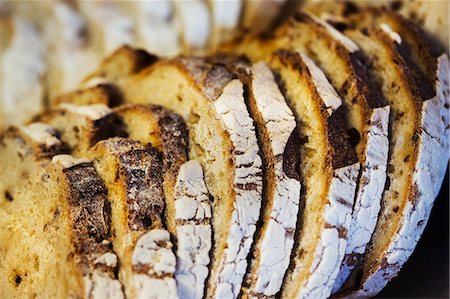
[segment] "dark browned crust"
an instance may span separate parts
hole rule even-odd
[[[61,195],[68,204],[69,215],[73,232],[71,235],[74,244],[75,254],[78,258],[73,257],[75,261],[79,264],[84,275],[88,275],[95,267],[94,261],[98,256],[111,251],[110,246],[108,241],[110,236],[110,222],[111,208],[107,199],[107,190],[92,164],[93,163],[82,163],[69,168],[63,169],[62,172],[66,187]]]
[[[275,52],[275,54],[285,66],[299,71],[301,75],[307,78],[310,88],[313,93],[313,99],[321,108],[321,121],[324,125],[327,131],[330,144],[331,158],[333,169],[336,169],[353,164],[358,162],[358,158],[355,150],[351,145],[349,141],[349,137],[345,130],[346,126],[345,111],[342,106],[338,109],[330,116],[327,113],[326,108],[315,87],[307,66],[304,63],[299,53],[285,50],[280,50]]]
[[[68,103],[81,106],[86,105],[101,104],[105,105],[109,107],[115,107],[121,105],[123,102],[123,98],[121,93],[118,87],[112,84],[108,83],[102,83],[95,86],[81,89],[61,95],[57,97],[52,101],[52,105],[57,105],[63,103]]]
[[[222,63],[210,61],[202,58],[188,57],[180,57],[171,61],[175,66],[179,67],[189,74],[188,76],[208,99],[212,101],[216,100],[222,93],[223,89],[231,80],[235,79],[235,77]]]
[[[157,151],[152,148],[148,147],[144,150],[132,150],[119,155],[119,164],[121,176],[126,180],[128,211],[128,222],[130,227],[134,230],[145,230],[162,227],[164,222],[163,218],[165,207],[163,185],[163,168],[162,161]],[[144,196],[147,192],[150,196]]]
[[[352,92],[352,87],[356,90],[352,93],[356,94],[354,101],[364,109],[381,107],[386,105],[386,101],[376,88],[373,88],[365,67],[361,60],[362,56],[362,52],[358,51],[353,53],[349,52],[341,42],[333,37],[328,31],[328,30],[314,20],[308,13],[298,12],[288,21],[287,27],[298,27],[298,23],[300,23],[311,28],[315,35],[314,39],[321,39],[327,42],[328,46],[340,56],[346,65],[349,78],[344,86],[339,90],[337,90],[342,97],[346,97],[348,92]]]
[[[106,151],[98,152],[101,154],[95,159],[101,159],[107,155],[115,157],[117,164],[115,168],[115,182],[123,187],[126,194],[127,202],[127,218],[129,229],[136,231],[146,231],[150,229],[163,227],[164,219],[165,201],[163,187],[163,165],[161,155],[157,150],[148,145],[144,145],[139,142],[121,138],[114,138],[100,142],[96,147],[104,147]]]
[[[158,57],[148,53],[145,50],[133,48],[126,45],[120,48],[102,61],[100,65],[94,73],[88,76],[87,80],[97,77],[101,77],[114,81],[122,77],[137,73],[158,61]]]
[[[5,147],[5,139],[15,139],[18,144],[27,148],[24,152],[26,156],[32,155],[38,160],[49,159],[56,155],[61,154],[65,154],[70,152],[68,145],[60,140],[60,143],[53,145],[49,147],[32,139],[19,128],[14,126],[10,126],[5,131],[0,134],[0,147]],[[54,130],[51,134],[58,139],[60,139],[60,134],[58,131]],[[19,154],[23,160],[26,157]]]
[[[383,22],[388,24],[396,32],[402,37],[402,43],[398,46],[398,50],[405,60],[416,83],[415,86],[423,101],[429,99],[436,95],[435,84],[437,80],[437,69],[438,65],[437,60],[439,56],[445,52],[444,48],[417,24],[395,12],[384,8],[368,7],[360,10],[357,14],[351,15],[352,22],[359,28],[364,27],[375,27]]]
[[[81,143],[86,143],[89,148],[94,146],[98,142],[113,137],[127,137],[123,122],[119,116],[113,113],[111,113],[101,118],[93,121],[88,120],[84,126],[80,127],[67,122],[64,127],[63,126],[57,128],[63,141],[73,145],[77,146]],[[32,122],[40,122],[47,123],[54,126],[53,120],[58,117],[65,117],[71,112],[63,108],[55,108],[46,111],[37,116],[36,115]],[[72,130],[76,132],[78,139],[74,142],[65,139],[66,133],[68,130]],[[71,149],[73,152],[74,148]],[[84,117],[80,115],[79,117]]]
[[[160,105],[148,104],[127,104],[116,109],[113,111],[123,119],[123,115],[129,112],[136,113],[141,113],[153,118],[158,125],[159,133],[158,138],[162,141],[159,149],[162,153],[164,158],[164,169],[169,169],[173,166],[178,166],[188,160],[188,153],[187,153],[189,142],[188,130],[185,122],[181,116]]]

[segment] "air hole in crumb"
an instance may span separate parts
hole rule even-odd
[[[347,130],[347,133],[349,137],[349,142],[352,146],[356,146],[360,141],[360,135],[357,129],[353,128],[351,128]]]
[[[399,209],[399,207],[397,206],[395,207],[391,210],[395,213],[397,213]]]
[[[404,159],[403,161],[406,162],[408,162],[410,158],[410,155],[407,155]]]
[[[79,129],[76,125],[74,128],[73,126],[73,132],[77,134],[81,131]]]
[[[12,195],[9,191],[5,191],[5,194],[4,195],[6,200],[10,201],[11,203],[14,199]]]
[[[22,279],[20,275],[16,275],[15,278],[15,280],[16,286],[20,285],[20,284],[22,281]]]
[[[178,102],[183,102],[183,98],[181,96],[177,95],[176,98]]]

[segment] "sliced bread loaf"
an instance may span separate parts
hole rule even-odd
[[[285,277],[281,294],[281,298],[304,298],[308,297],[323,298],[329,296],[345,253],[348,231],[351,221],[351,216],[359,168],[357,156],[354,150],[345,138],[345,116],[342,105],[342,101],[319,68],[307,55],[297,52],[279,51],[268,61],[271,68],[276,72],[288,103],[296,115],[300,137],[298,145],[300,150],[300,175],[302,182],[302,203],[294,248],[289,269]]]
[[[208,2],[212,16],[212,23],[213,27],[212,38],[212,46],[214,50],[220,47],[221,42],[227,42],[231,40],[238,35],[241,16],[243,10],[244,0],[233,0],[229,1],[213,0],[208,0]]]
[[[95,167],[108,189],[108,196],[111,206],[111,218],[114,235],[111,241],[120,261],[120,276],[128,298],[177,298],[176,282],[173,277],[176,263],[169,234],[165,228],[164,213],[165,207],[163,185],[163,164],[158,152],[154,149],[138,142],[120,138],[113,138],[99,142],[89,151],[88,156],[95,161]]]
[[[106,197],[106,189],[90,161],[83,159],[77,160],[70,156],[62,155],[54,156],[51,162],[49,158],[62,143],[53,135],[54,129],[35,124],[22,129],[10,130],[2,138],[1,182],[7,182],[6,176],[16,174],[22,179],[17,179],[14,186],[9,186],[9,196],[5,194],[8,206],[2,205],[0,209],[3,218],[10,219],[1,229],[0,238],[0,273],[2,288],[0,292],[2,297],[11,298],[27,296],[97,298],[102,298],[106,295],[117,298],[123,298],[122,288],[115,274],[118,266],[117,257],[110,248],[109,206]],[[3,172],[4,167],[13,162],[17,169],[27,169],[29,175],[25,172]],[[21,158],[18,152],[27,154]],[[46,153],[45,158],[40,155]],[[21,238],[17,238],[16,231]]]
[[[130,104],[115,109],[115,113],[120,116],[125,125],[130,139],[137,140],[145,144],[151,144],[163,154],[164,174],[164,189],[166,204],[165,219],[167,227],[176,246],[177,266],[175,277],[180,298],[202,298],[204,294],[205,282],[209,272],[209,266],[210,260],[209,255],[212,245],[211,212],[211,206],[204,181],[202,168],[197,161],[187,162],[188,144],[188,134],[185,123],[181,117],[160,106],[154,105],[142,105]]]
[[[381,29],[377,28],[361,31],[349,30],[345,32],[357,41],[364,49],[372,64],[374,76],[388,99],[394,112],[388,173],[389,178],[384,194],[380,217],[371,244],[361,267],[353,276],[342,291],[341,295],[369,296],[377,294],[398,272],[411,254],[427,222],[435,197],[438,193],[448,160],[448,141],[446,135],[448,124],[448,111],[445,107],[445,102],[448,106],[448,74],[448,59],[446,54],[439,56],[429,56],[432,52],[430,47],[418,47],[418,43],[422,38],[413,39],[411,33],[404,32],[405,40],[386,23],[381,23]],[[428,57],[425,63],[420,63],[420,57]],[[409,48],[412,52],[404,51]]]
[[[185,119],[189,129],[190,141],[190,150],[189,157],[200,162],[205,172],[206,185],[214,198],[213,206],[214,248],[212,254],[213,262],[207,288],[209,297],[217,297],[238,296],[247,265],[247,257],[252,243],[261,204],[262,182],[261,163],[254,125],[245,105],[243,84],[232,75],[222,64],[209,62],[203,58],[182,58],[158,62],[138,74],[118,82],[126,102],[143,103],[156,103],[167,107],[180,114]]]
[[[352,214],[352,223],[349,229],[346,253],[341,269],[334,287],[334,291],[340,288],[355,266],[362,257],[369,242],[377,221],[383,191],[386,178],[386,169],[389,145],[388,138],[389,108],[383,97],[373,86],[361,59],[361,51],[354,42],[323,21],[310,14],[298,12],[276,31],[274,36],[260,40],[252,39],[238,46],[238,51],[242,51],[256,59],[262,59],[278,48],[283,49],[301,49],[315,60],[336,89],[343,101],[342,105],[346,112],[346,131],[349,136],[349,142],[355,147],[361,167],[361,171]]]

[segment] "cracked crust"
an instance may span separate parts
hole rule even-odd
[[[110,207],[106,196],[107,190],[91,162],[85,159],[78,160],[70,156],[59,156],[53,157],[49,172],[50,179],[55,179],[62,176],[61,181],[63,188],[58,192],[58,196],[66,200],[69,214],[69,221],[71,228],[71,237],[75,250],[74,262],[83,276],[84,286],[84,294],[86,298],[102,298],[106,293],[116,298],[124,298],[122,287],[115,274],[118,268],[117,257],[109,245],[110,231]]]
[[[250,112],[256,124],[260,145],[263,153],[264,179],[266,186],[264,190],[262,220],[261,225],[258,229],[252,251],[252,260],[246,276],[243,288],[243,297],[274,296],[280,290],[284,275],[288,267],[294,240],[294,233],[296,229],[300,197],[300,182],[297,170],[299,155],[293,148],[298,140],[295,117],[282,95],[271,71],[263,61],[248,67],[248,81],[249,91],[248,104]]]
[[[329,296],[345,252],[347,235],[351,220],[351,214],[359,168],[356,154],[344,139],[334,137],[343,134],[341,99],[315,63],[303,53],[279,51],[270,60],[270,65],[277,75],[288,103],[296,115],[300,137],[300,175],[304,192],[302,196],[303,204],[299,214],[300,224],[297,230],[291,263],[283,282],[281,298],[303,298],[308,296],[321,298]],[[324,170],[319,174],[310,169],[312,164]]]
[[[163,277],[157,272],[162,263],[169,263],[174,256],[170,239],[164,237],[167,232],[164,228],[164,211],[165,207],[162,175],[163,171],[163,164],[158,152],[149,146],[145,146],[139,142],[121,138],[112,138],[98,143],[90,150],[89,155],[95,162],[95,166],[108,188],[108,197],[112,207],[112,226],[115,232],[113,239],[113,246],[118,255],[121,262],[120,277],[123,282],[128,297],[156,296],[154,298],[164,298],[165,293],[156,289],[147,288],[149,283],[166,283],[170,285],[175,285],[173,273],[169,271]],[[167,260],[161,260],[150,258],[155,255],[159,255]],[[151,240],[151,236],[156,236],[158,240]],[[153,243],[162,248],[154,248]],[[162,246],[163,241],[169,244]]]
[[[175,274],[178,286],[178,295],[182,298],[203,298],[206,280],[209,272],[209,268],[210,260],[209,253],[212,247],[212,235],[211,220],[212,214],[208,191],[204,182],[203,172],[200,164],[196,161],[190,161],[181,165],[179,170],[174,192],[175,194],[175,215],[177,238],[177,268]]]
[[[62,140],[70,146],[72,154],[76,156],[86,152],[99,141],[110,137],[121,136],[126,136],[126,132],[123,131],[123,125],[119,117],[116,115],[106,106],[99,104],[87,106],[76,106],[72,104],[63,103],[59,106],[49,110],[35,117],[35,121],[46,123],[56,128],[60,134]]]

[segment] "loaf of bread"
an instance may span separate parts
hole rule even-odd
[[[197,0],[190,2],[126,3],[112,2],[92,3],[62,2],[28,6],[18,2],[0,4],[0,53],[0,88],[2,110],[9,109],[7,123],[28,123],[0,130],[0,298],[35,297],[44,298],[311,298],[375,296],[394,277],[411,255],[425,227],[449,161],[449,64],[446,49],[420,26],[405,17],[407,4],[389,4],[395,11],[376,5],[337,2],[335,6],[325,3],[306,4],[308,12],[298,11],[271,33],[259,34],[289,7],[295,11],[295,4],[278,1],[262,3],[240,0],[226,2]],[[152,49],[170,57],[180,52],[201,54],[219,48],[222,52],[203,57],[183,56],[163,58],[129,46],[118,47],[125,42]],[[28,103],[25,99],[39,99],[34,118],[20,106]],[[34,83],[17,89],[24,68]],[[37,40],[26,60],[22,54],[26,40]],[[95,58],[109,52],[113,53],[96,66]],[[245,35],[238,28],[253,31]]]

